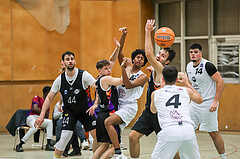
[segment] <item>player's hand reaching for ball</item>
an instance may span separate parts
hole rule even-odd
[[[148,19],[145,27],[145,31],[147,32],[151,31],[150,32],[154,30],[155,30],[156,26],[154,26],[155,22],[156,21],[152,19]]]

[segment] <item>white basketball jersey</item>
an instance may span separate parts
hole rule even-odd
[[[132,103],[137,103],[137,98],[138,100],[141,96],[143,92],[144,87],[140,86],[130,89],[126,89],[124,85],[121,85],[117,87],[119,103],[127,103],[125,102]],[[132,74],[130,74],[130,81],[134,81],[136,79],[141,75],[144,74],[141,70],[136,73]]]
[[[194,88],[202,95],[203,101],[212,100],[215,98],[216,90],[216,84],[213,80],[209,75],[206,70],[205,66],[208,61],[207,60],[202,58],[201,62],[195,67],[193,66],[193,62],[188,63],[187,68],[187,72],[189,80]],[[192,102],[195,104],[197,103]]]
[[[161,128],[163,129],[171,125],[181,124],[185,123],[189,123],[193,125],[193,123],[190,117],[189,110],[190,97],[189,96],[187,91],[185,87],[182,87],[174,85],[166,85],[166,86],[154,92],[154,103],[156,107],[158,114],[159,123]]]

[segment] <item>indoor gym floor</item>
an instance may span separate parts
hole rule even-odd
[[[12,158],[21,159],[52,159],[53,152],[46,151],[41,149],[40,145],[41,143],[37,144],[33,143],[33,137],[31,137],[27,143],[23,146],[24,150],[22,153],[13,151],[14,138],[8,133],[2,133],[0,136],[0,159],[14,159]],[[225,143],[226,154],[228,159],[240,159],[240,133],[231,133],[221,132],[221,134]],[[200,132],[196,133],[197,137],[201,156],[202,159],[218,159],[218,154],[209,135],[206,133]],[[152,152],[156,142],[156,136],[153,132],[149,137],[144,137],[140,140],[141,144],[141,154],[140,159],[150,159]],[[82,156],[67,157],[67,159],[91,159],[92,151],[86,150],[82,150]],[[128,148],[128,134],[130,133],[130,129],[126,128],[123,132],[122,138],[124,143]],[[122,151],[129,159],[129,149]],[[17,137],[17,143],[20,141]],[[42,133],[41,136],[42,138]]]

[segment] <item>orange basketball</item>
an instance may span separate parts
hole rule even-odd
[[[159,46],[163,48],[164,48],[168,47],[172,45],[175,39],[175,34],[172,29],[171,29],[167,27],[162,27],[158,29],[155,33],[154,37],[155,41],[157,44]]]

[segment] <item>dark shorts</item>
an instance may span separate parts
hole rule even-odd
[[[109,115],[110,117],[109,112],[99,112],[98,117],[97,115],[97,119],[96,130],[97,142],[103,142],[112,143],[108,134],[107,130],[106,130],[104,122],[107,117],[108,119]],[[119,144],[120,142],[120,129],[118,125],[116,125],[115,128],[117,132],[118,136]]]
[[[88,132],[96,128],[96,120],[95,116],[90,116],[86,113],[76,114],[67,113],[63,112],[62,129],[63,130],[72,130],[72,132],[75,128],[77,121],[80,121],[84,127],[84,129],[87,133]]]
[[[153,114],[153,113],[146,109],[142,112],[142,114],[138,119],[132,128],[132,130],[134,130],[138,132],[147,136],[153,132],[154,130],[156,134],[160,131],[161,131],[160,124],[159,126],[157,114]]]

